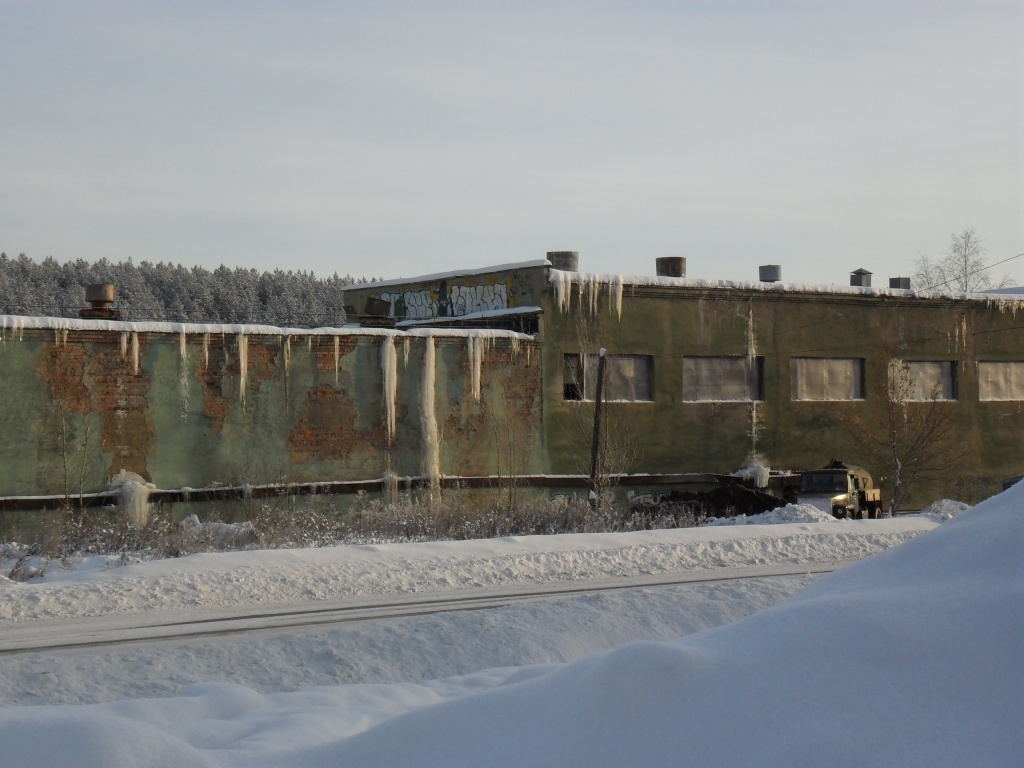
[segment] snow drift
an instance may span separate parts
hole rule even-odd
[[[1018,766],[1024,762],[1022,683],[1022,539],[1024,488],[1021,484],[923,536],[816,581],[793,599],[739,622],[666,643],[635,643],[567,665],[502,669],[419,685],[343,686],[265,695],[237,686],[198,686],[177,698],[70,707],[33,707],[0,709],[0,741],[9,764],[148,766],[589,766],[909,766]]]

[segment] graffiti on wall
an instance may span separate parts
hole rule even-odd
[[[380,300],[388,301],[391,306],[390,315],[399,319],[428,319],[438,317],[457,317],[478,312],[509,308],[509,295],[514,293],[509,284],[507,277],[504,281],[481,284],[468,284],[454,283],[449,287],[446,280],[441,280],[436,287],[396,292],[383,291],[379,296]]]

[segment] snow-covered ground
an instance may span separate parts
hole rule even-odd
[[[820,579],[804,576],[600,593],[517,604],[506,608],[349,625],[340,629],[112,651],[0,656],[0,702],[25,705],[0,708],[0,738],[5,764],[190,766],[817,765],[1020,765],[1024,759],[1022,684],[1022,485],[948,522],[941,513],[894,520],[729,526],[671,531],[209,555],[115,567],[91,560],[68,572],[50,571],[41,583],[0,583],[0,628],[33,624],[56,631],[84,616],[174,614],[357,598],[781,563],[818,563],[882,553]],[[55,702],[101,702],[70,707]]]

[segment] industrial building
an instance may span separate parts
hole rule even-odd
[[[904,413],[940,403],[955,433],[956,464],[917,488],[911,500],[919,506],[946,494],[971,501],[999,490],[1004,479],[1024,472],[1024,298],[915,292],[899,280],[890,288],[872,288],[867,270],[852,272],[850,286],[807,286],[781,282],[778,266],[763,267],[757,281],[733,282],[687,279],[682,258],[659,259],[651,277],[581,273],[574,252],[553,252],[536,261],[361,285],[345,293],[351,321],[342,328],[292,329],[261,326],[122,322],[114,319],[0,316],[0,362],[6,393],[0,404],[0,506],[26,509],[25,496],[74,496],[102,492],[121,470],[138,474],[170,499],[211,498],[227,489],[367,490],[401,477],[409,487],[485,486],[513,476],[550,492],[577,487],[589,468],[599,349],[607,351],[603,395],[608,450],[606,471],[624,474],[621,487],[637,491],[670,487],[688,475],[733,472],[747,465],[794,471],[817,468],[836,456],[884,475],[857,424],[885,428],[887,403],[892,401],[894,371],[903,372],[907,389],[898,396]]]

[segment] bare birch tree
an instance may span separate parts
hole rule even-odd
[[[951,234],[949,250],[938,259],[933,261],[923,254],[919,254],[915,264],[914,281],[917,288],[927,290],[934,289],[967,292],[974,292],[994,287],[984,256],[983,241],[972,226],[964,229],[959,235],[955,233]],[[996,287],[1002,287],[1010,283],[1009,276],[1004,276]]]

